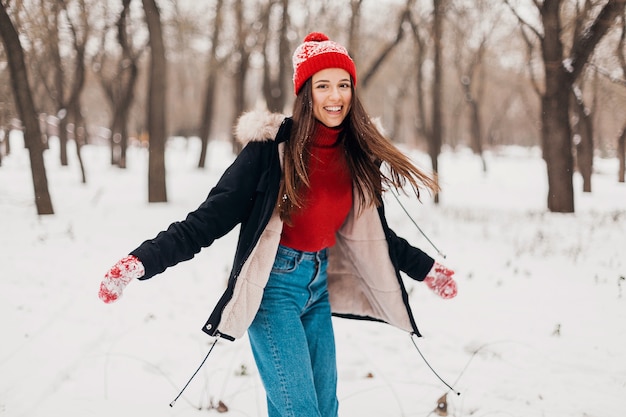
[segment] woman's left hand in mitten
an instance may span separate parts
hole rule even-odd
[[[146,273],[143,265],[139,259],[133,255],[129,255],[120,260],[106,273],[99,290],[99,298],[106,303],[110,303],[115,301],[121,296],[124,289],[132,279],[141,277]]]
[[[457,285],[454,279],[453,280],[454,271],[436,262],[435,262],[433,266],[424,281],[428,287],[441,297],[445,299],[449,299],[455,297],[457,294]]]

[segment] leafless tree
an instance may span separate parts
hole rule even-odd
[[[167,85],[166,81],[167,65],[160,14],[160,10],[155,0],[142,0],[149,33],[150,56],[149,75],[149,84],[147,106],[148,110],[147,121],[149,142],[148,202],[167,202],[165,166],[165,146],[168,133],[166,127],[166,97]]]
[[[624,11],[626,0],[611,0],[600,6],[598,12],[588,14],[584,20],[585,29],[576,36],[566,55],[563,40],[563,27],[561,13],[564,0],[547,0],[534,2],[539,14],[542,29],[538,29],[524,19],[507,0],[505,0],[520,22],[524,31],[530,30],[540,41],[544,75],[544,88],[541,94],[541,116],[543,153],[547,168],[548,180],[548,189],[547,206],[551,212],[574,212],[572,133],[569,117],[570,99],[572,88],[596,46],[614,23],[615,19]],[[596,10],[593,6],[589,10]]]
[[[617,151],[619,164],[618,175],[618,182],[625,183],[626,163],[626,119],[624,125],[618,138],[618,142]],[[620,63],[622,71],[622,76],[626,81],[626,14],[622,14],[621,19],[621,28],[619,40],[616,50],[616,54]]]
[[[442,108],[443,104],[442,100],[443,96],[443,42],[442,44],[443,35],[444,13],[446,0],[433,0],[433,23],[432,27],[433,47],[433,77],[432,98],[432,133],[429,143],[429,153],[434,173],[439,173],[438,158],[442,149],[444,131],[443,116]],[[435,194],[435,203],[439,203],[439,194]]]
[[[275,112],[284,112],[290,90],[289,81],[291,58],[288,32],[290,23],[288,10],[289,6],[289,0],[279,0],[277,1],[271,1],[263,12],[262,20],[264,23],[261,36],[263,40],[263,49],[264,53],[263,66],[263,91],[268,110]],[[280,10],[278,29],[273,29],[276,25],[272,20],[273,12],[276,8]],[[272,51],[272,43],[278,44],[276,51]],[[276,62],[276,68],[273,68],[272,62]],[[275,37],[271,35],[275,33]]]
[[[348,37],[347,48],[357,66],[359,65],[357,51],[360,50],[361,9],[362,9],[363,0],[350,0],[350,7],[351,11],[349,28],[348,33]]]
[[[234,63],[234,118],[239,117],[246,109],[246,92],[245,85],[249,68],[249,60],[254,44],[253,42],[249,42],[251,34],[251,27],[246,20],[245,11],[246,8],[243,0],[235,0],[234,7],[236,34],[235,44],[233,53]],[[235,141],[233,136],[232,144],[234,151],[238,153],[241,149],[239,144]]]
[[[9,136],[11,119],[15,113],[12,97],[10,90],[10,81],[8,71],[1,70],[0,73],[0,167],[2,164],[2,157],[10,154],[11,150]],[[5,62],[7,61],[3,50],[0,50],[0,60]]]
[[[410,7],[414,0],[408,0],[405,8],[401,10],[401,14],[398,20],[396,34],[394,38],[384,46],[372,61],[367,70],[364,71],[360,82],[364,89],[367,87],[370,81],[393,51],[401,42],[404,37],[405,28],[405,24],[410,18]]]
[[[591,180],[593,169],[594,143],[594,133],[593,114],[595,107],[587,104],[583,92],[584,76],[581,76],[572,86],[571,112],[572,128],[575,140],[574,141],[576,161],[577,168],[583,179],[583,192],[592,192]],[[578,3],[575,4],[575,12],[572,39],[579,38],[584,30],[585,19],[588,15],[592,6],[591,2],[585,1],[582,5]],[[594,78],[597,79],[597,73]]]
[[[35,203],[38,215],[54,214],[52,203],[48,188],[48,184],[43,155],[44,148],[42,142],[42,136],[27,74],[23,49],[16,29],[11,20],[4,2],[0,0],[0,32],[7,57],[11,76],[12,87],[19,114],[23,124],[24,138],[29,153],[34,190]]]
[[[626,163],[626,124],[620,134],[618,138],[618,144],[617,149],[619,165],[618,172],[618,182],[625,183]]]
[[[583,192],[592,192],[591,180],[593,168],[594,135],[593,122],[593,108],[587,105],[583,96],[583,91],[576,85],[572,85],[572,98],[571,102],[572,106],[571,114],[572,122],[572,130],[575,136],[574,144],[576,152],[576,165],[583,179]]]
[[[455,50],[454,54],[456,58],[454,62],[463,96],[464,101],[469,111],[468,115],[470,144],[472,151],[481,158],[483,171],[488,170],[483,153],[484,132],[483,123],[483,100],[485,91],[486,69],[484,61],[489,49],[489,42],[500,19],[500,12],[494,9],[492,1],[481,0],[470,4],[463,3],[455,5],[447,16],[451,26],[450,31]]]
[[[201,115],[199,133],[201,141],[201,151],[199,159],[198,168],[204,168],[205,166],[208,146],[214,114],[214,106],[216,95],[216,83],[218,75],[218,71],[222,63],[217,56],[217,52],[220,39],[220,34],[223,23],[223,0],[217,0],[215,7],[214,18],[212,24],[212,32],[210,40],[211,44],[207,69],[207,76],[205,88],[204,99]]]
[[[139,60],[146,48],[142,45],[136,46],[133,40],[133,32],[129,30],[129,9],[131,0],[122,0],[122,8],[114,24],[105,26],[102,30],[99,50],[92,60],[92,66],[108,101],[112,115],[110,123],[110,131],[111,165],[117,165],[121,168],[126,168],[126,155],[129,137],[128,130],[130,111],[135,95],[135,88],[139,73]],[[117,41],[121,49],[121,54],[116,56],[110,52],[107,40],[111,27],[115,30]]]
[[[429,55],[428,42],[431,37],[428,27],[424,19],[417,20],[415,16],[420,14],[414,11],[410,16],[410,23],[412,30],[414,42],[415,75],[416,87],[416,132],[427,140],[428,142],[432,136],[432,128],[431,121],[427,118],[426,103],[426,87],[425,64]]]
[[[61,0],[48,1],[44,0],[39,0],[38,6],[40,13],[28,13],[32,25],[38,25],[41,31],[39,41],[42,50],[40,56],[31,56],[31,60],[37,60],[36,65],[41,75],[40,80],[43,84],[51,102],[54,106],[54,111],[59,123],[58,128],[59,148],[61,165],[68,166],[67,144],[68,140],[68,128],[72,122],[76,130],[77,126],[84,129],[80,106],[80,97],[85,84],[85,50],[90,34],[90,26],[87,20],[87,10],[84,0],[69,1]],[[76,146],[83,182],[85,182],[85,172],[80,155],[80,143],[76,142]],[[68,12],[70,6],[75,6],[72,13]],[[80,20],[75,23],[74,19]]]
[[[82,158],[81,149],[86,139],[86,132],[87,128],[82,114],[81,97],[85,86],[86,78],[86,70],[85,66],[86,54],[86,46],[91,34],[87,10],[88,6],[84,0],[79,0],[75,1],[74,13],[71,13],[68,7],[68,1],[60,0],[69,25],[73,48],[75,52],[73,75],[69,84],[66,112],[67,110],[67,122],[64,128],[66,132],[71,134],[74,141],[77,158],[81,173],[81,179],[82,183],[86,183],[86,176],[84,163]],[[77,16],[78,22],[74,22],[73,14]]]
[[[393,59],[394,53],[402,46],[407,30],[409,34],[409,41],[404,43],[411,44],[412,35],[411,20],[411,9],[415,0],[407,0],[403,6],[398,7],[395,36],[389,38],[384,44],[379,47],[378,51],[370,60],[365,70],[361,72],[359,84],[365,89],[372,84],[375,75],[382,72],[384,63],[394,68],[395,79],[411,79],[415,71],[415,62],[410,59],[404,59],[398,62]],[[402,127],[407,99],[410,95],[411,90],[405,85],[397,85],[392,83],[385,91],[393,105],[391,128],[387,133],[392,140],[403,141],[403,131]],[[363,2],[354,0],[352,9],[353,17],[361,18],[360,9]],[[352,31],[354,27],[360,27],[360,24],[351,24],[350,40],[359,38]],[[350,41],[356,45],[352,50],[358,50],[359,40]]]

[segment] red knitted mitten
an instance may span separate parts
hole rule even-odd
[[[457,285],[452,276],[454,275],[454,271],[436,262],[435,262],[433,266],[424,281],[430,289],[434,291],[436,294],[445,299],[449,299],[455,297],[457,294]]]
[[[116,263],[106,274],[100,286],[100,289],[98,295],[100,299],[106,303],[110,303],[117,300],[121,296],[124,289],[132,279],[141,277],[146,273],[143,265],[139,259],[133,255],[129,255]]]

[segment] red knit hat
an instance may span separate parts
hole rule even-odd
[[[338,43],[330,40],[325,34],[318,32],[313,32],[306,36],[303,43],[297,47],[293,55],[293,65],[294,73],[293,78],[295,95],[297,95],[304,83],[318,71],[329,68],[340,68],[346,70],[350,75],[355,86],[356,86],[356,68],[346,49]]]

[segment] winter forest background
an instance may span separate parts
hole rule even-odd
[[[200,415],[217,412],[221,400],[233,415],[263,416],[263,394],[245,342],[219,346],[189,391],[172,410],[167,405],[204,355],[210,341],[198,329],[223,284],[233,252],[233,233],[192,261],[164,273],[166,277],[130,287],[121,303],[105,307],[95,295],[102,275],[119,257],[198,205],[238,150],[230,129],[243,111],[262,108],[289,114],[292,100],[291,53],[309,31],[321,31],[348,47],[357,64],[359,92],[372,116],[380,117],[388,137],[424,167],[438,172],[444,192],[419,204],[413,198],[402,201],[419,224],[449,256],[444,260],[458,271],[460,291],[458,299],[442,302],[411,283],[411,300],[426,338],[417,342],[434,367],[463,394],[459,397],[448,394],[448,410],[433,411],[445,389],[429,371],[407,338],[384,326],[337,320],[342,416],[543,416],[618,417],[626,408],[625,308],[622,291],[626,278],[626,187],[624,183],[626,146],[626,21],[625,0],[348,0],[342,1],[248,0],[0,0],[0,395],[0,416]],[[438,252],[422,237],[394,199],[387,198],[393,227],[436,257]]]

